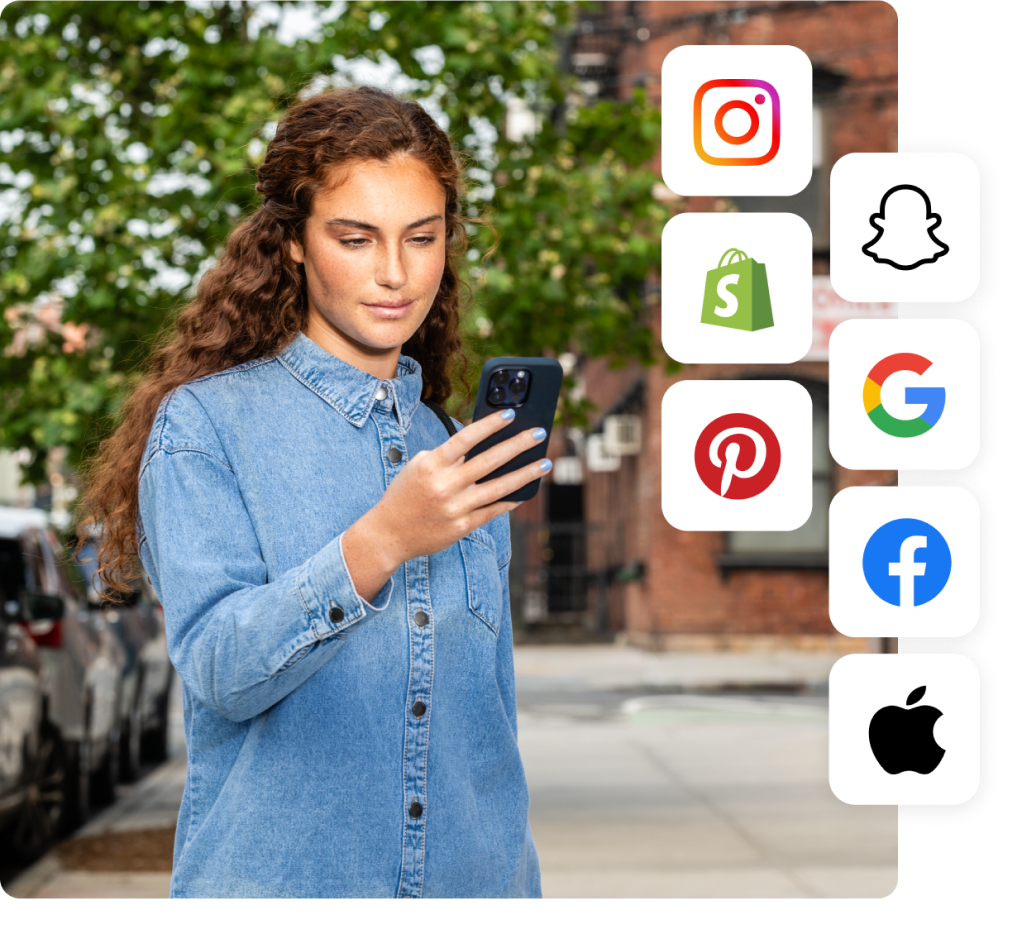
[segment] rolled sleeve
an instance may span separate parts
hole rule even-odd
[[[226,718],[239,722],[264,712],[298,687],[330,659],[351,627],[368,614],[385,609],[393,586],[390,580],[371,605],[356,593],[341,550],[341,535],[336,536],[303,563],[269,580],[259,541],[232,470],[223,460],[203,449],[159,449],[144,466],[139,480],[140,555],[164,605],[168,647],[172,662],[194,695]]]

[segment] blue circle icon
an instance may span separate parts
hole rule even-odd
[[[949,578],[952,562],[949,546],[941,533],[928,523],[915,519],[905,518],[888,522],[875,531],[865,546],[862,565],[866,581],[873,592],[884,601],[895,606],[908,607],[922,605],[935,598],[944,588]]]

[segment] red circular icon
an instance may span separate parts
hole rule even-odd
[[[735,413],[718,417],[704,428],[695,444],[695,465],[701,480],[714,493],[730,499],[746,499],[756,496],[768,488],[777,476],[781,460],[781,449],[774,432],[761,420],[749,414]]]

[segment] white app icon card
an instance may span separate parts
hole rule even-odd
[[[847,320],[835,328],[830,340],[830,449],[835,460],[848,469],[956,470],[970,464],[979,452],[979,381],[980,359],[978,334],[965,322],[952,319],[922,320]]]
[[[978,503],[968,491],[955,487],[853,487],[840,491],[831,502],[829,525],[829,596],[831,621],[842,634],[854,637],[943,637],[967,634],[976,624],[980,611],[980,512]]]
[[[964,803],[974,795],[979,785],[980,675],[971,660],[955,654],[901,655],[847,655],[832,666],[829,682],[829,776],[831,789],[838,798],[847,804],[947,805]]]
[[[692,45],[675,48],[665,59],[662,72],[662,175],[667,186],[680,195],[794,195],[809,183],[812,170],[812,65],[803,51],[792,46],[750,45],[738,46]]]
[[[766,379],[762,380],[685,380],[669,387],[662,405],[662,512],[669,523],[680,530],[795,530],[807,521],[812,511],[812,402],[806,389],[792,381]]]
[[[979,171],[967,156],[951,153],[929,154],[852,153],[841,158],[831,171],[831,281],[836,292],[848,301],[951,302],[965,300],[977,289],[980,274]]]
[[[662,333],[664,349],[676,360],[686,363],[791,363],[803,357],[812,345],[812,233],[803,219],[790,213],[685,213],[673,217],[665,227],[662,239]]]

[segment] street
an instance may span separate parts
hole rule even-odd
[[[530,820],[539,852],[545,897],[826,897],[885,896],[897,883],[897,808],[846,806],[831,794],[827,781],[827,715],[823,685],[835,656],[809,653],[765,653],[653,654],[614,647],[558,648],[519,649],[516,656],[521,750],[532,795]],[[663,693],[682,688],[734,688],[759,685],[745,693]],[[784,693],[784,688],[804,685],[809,693]]]
[[[819,653],[650,653],[611,644],[578,646],[518,646],[516,652],[520,745],[531,794],[531,824],[539,853],[545,897],[830,897],[885,896],[897,883],[897,810],[893,807],[851,807],[833,797],[827,783],[827,725],[825,683],[835,655]],[[186,770],[179,710],[171,760],[137,785],[122,789],[118,802],[5,888],[11,895],[29,897],[162,897],[168,895],[170,843]]]

